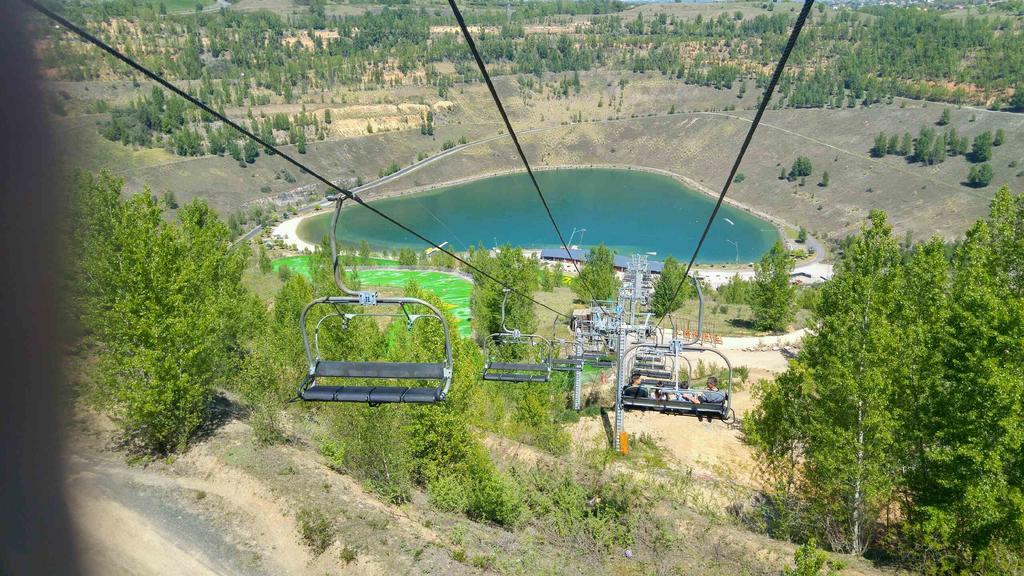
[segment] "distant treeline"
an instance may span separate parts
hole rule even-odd
[[[119,0],[114,2],[69,5],[68,13],[136,57],[177,80],[218,80],[218,104],[259,105],[263,92],[292,103],[307,91],[340,86],[359,88],[424,83],[436,86],[442,95],[453,83],[480,81],[462,37],[453,31],[431,33],[432,26],[455,26],[450,13],[441,7],[389,7],[360,15],[330,16],[322,3],[313,1],[305,12],[285,18],[271,13],[228,11],[164,16],[154,2]],[[1024,63],[1021,19],[1010,16],[951,18],[941,12],[904,8],[874,8],[862,11],[821,9],[813,18],[794,53],[781,92],[780,104],[799,107],[868,104],[893,96],[1024,108],[1024,96],[1016,89]],[[494,74],[572,72],[601,67],[640,72],[656,70],[691,83],[729,88],[740,78],[762,79],[784,46],[795,15],[778,11],[746,19],[742,11],[686,19],[666,14],[622,16],[623,3],[596,0],[589,2],[528,2],[507,13],[504,5],[475,6],[467,12],[471,24],[488,27],[477,29],[477,41]],[[98,79],[111,72],[124,75],[128,70],[90,50],[63,31],[40,28],[49,39],[42,51],[45,64],[66,80]],[[546,24],[558,28],[527,34],[525,25]],[[454,72],[438,72],[436,63],[453,62]],[[570,18],[579,14],[593,15],[587,22]]]

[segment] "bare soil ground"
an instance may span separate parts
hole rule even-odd
[[[133,468],[124,463],[123,454],[110,451],[104,444],[110,436],[104,433],[90,433],[103,418],[87,412],[76,421],[76,441],[71,447],[68,489],[83,551],[93,574],[381,574],[408,573],[415,563],[425,573],[439,568],[448,573],[466,573],[442,551],[426,549],[441,544],[432,530],[410,520],[402,510],[381,503],[364,492],[357,483],[324,467],[309,447],[284,446],[255,450],[247,423],[233,419],[210,438],[178,458]],[[326,509],[338,527],[337,537],[323,553],[317,555],[300,540],[296,514],[302,506]],[[341,553],[346,547],[356,555],[348,562]]]

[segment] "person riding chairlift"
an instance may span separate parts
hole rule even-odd
[[[623,387],[623,396],[635,398],[649,398],[649,391],[641,385],[642,376],[638,373],[634,373],[631,377],[630,382],[627,386]]]
[[[682,399],[693,404],[710,403],[714,403],[719,404],[725,402],[726,398],[726,393],[719,390],[717,386],[717,377],[711,375],[707,381],[707,390],[696,395],[688,393],[682,394]]]

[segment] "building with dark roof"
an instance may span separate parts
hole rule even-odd
[[[540,259],[543,261],[552,262],[585,264],[590,251],[574,249],[570,250],[568,255],[564,249],[544,249],[540,251]],[[613,259],[614,268],[618,271],[625,271],[628,267],[631,261],[631,257],[616,254]],[[653,273],[660,274],[663,268],[663,262],[656,260],[648,259],[648,269]]]

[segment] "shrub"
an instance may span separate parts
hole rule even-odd
[[[572,540],[574,544],[588,546],[597,554],[636,545],[641,534],[649,534],[653,528],[653,504],[658,497],[656,487],[639,484],[635,479],[624,475],[615,476],[608,480],[575,477],[567,471],[545,468],[537,468],[525,474],[521,480],[526,487],[526,501],[530,511],[540,524],[548,526],[553,535]]]
[[[358,552],[354,549],[349,547],[350,546],[345,545],[340,553],[340,557],[343,562],[347,565],[356,560],[358,556]]]
[[[336,471],[344,471],[344,458],[345,452],[343,444],[339,441],[331,439],[322,439],[319,445],[319,452],[326,458],[328,467]]]
[[[741,391],[748,381],[750,376],[750,370],[748,366],[742,365],[733,367],[733,374],[735,378],[739,380],[739,382],[733,381],[733,390],[737,391]]]
[[[296,517],[302,541],[318,555],[322,553],[330,546],[335,534],[335,527],[328,517],[320,510],[309,508],[303,508]]]
[[[469,496],[465,478],[455,475],[439,476],[428,484],[428,496],[431,504],[440,510],[447,512],[465,513],[469,506]]]
[[[812,538],[809,542],[799,547],[794,554],[795,568],[783,568],[783,576],[830,576],[837,573],[836,570],[841,570],[842,566],[829,560],[828,554],[817,548],[816,541]]]
[[[525,513],[523,498],[516,484],[489,465],[488,470],[482,470],[474,474],[473,485],[469,495],[469,500],[467,512],[470,517],[477,520],[490,521],[505,527],[514,527],[521,521]]]
[[[370,412],[357,406],[341,408],[333,413],[328,433],[321,443],[321,452],[328,456],[330,465],[337,470],[352,474],[364,482],[367,488],[389,503],[402,503],[408,501],[412,488],[412,472],[415,465],[408,445],[401,407],[393,406],[383,406]]]
[[[475,556],[469,561],[473,566],[485,570],[494,568],[496,559],[494,555],[478,555],[480,556]]]

